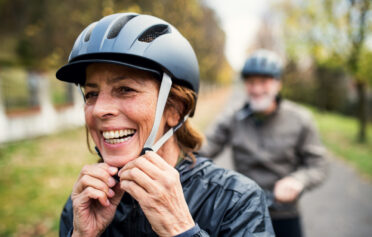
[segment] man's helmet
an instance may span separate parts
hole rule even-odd
[[[241,74],[243,79],[252,76],[265,76],[280,79],[281,73],[282,73],[283,65],[281,58],[275,53],[271,51],[263,49],[260,49],[251,54],[245,63]]]
[[[161,82],[157,105],[154,125],[150,135],[145,145],[145,148],[152,148],[172,83],[187,87],[192,90],[197,94],[199,89],[199,69],[197,59],[193,49],[189,43],[180,33],[176,28],[167,22],[152,16],[133,13],[120,13],[107,16],[98,21],[91,24],[83,30],[76,40],[69,57],[68,63],[57,71],[56,77],[60,80],[77,84],[84,85],[86,77],[86,66],[92,63],[113,63],[151,72],[158,76]],[[191,117],[195,109],[194,107],[190,114]],[[164,138],[161,143],[163,143],[168,138]],[[171,130],[174,132],[179,126]],[[182,122],[186,120],[186,116]]]

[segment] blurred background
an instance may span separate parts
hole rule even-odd
[[[242,0],[80,0],[0,0],[0,236],[57,236],[59,216],[80,169],[84,164],[97,162],[97,156],[88,152],[84,125],[83,104],[81,96],[75,87],[55,79],[55,70],[66,62],[75,39],[86,26],[106,15],[118,12],[134,12],[155,15],[172,23],[192,44],[199,60],[201,77],[201,93],[194,123],[203,132],[226,105],[240,95],[239,72],[248,54],[259,47],[276,51],[285,59],[286,67],[283,79],[283,96],[309,107],[313,113],[324,143],[333,155],[330,178],[322,187],[306,197],[303,204],[305,211],[304,222],[307,236],[370,236],[372,219],[372,124],[372,3],[368,0],[268,0],[264,1]],[[226,167],[230,167],[227,154],[218,163]]]

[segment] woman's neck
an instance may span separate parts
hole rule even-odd
[[[175,136],[172,136],[167,142],[163,144],[163,145],[157,152],[158,155],[162,157],[165,161],[173,167],[175,167],[177,163],[181,152],[180,148],[177,143]]]

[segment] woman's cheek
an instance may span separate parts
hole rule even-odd
[[[99,138],[95,129],[95,125],[94,120],[92,114],[92,108],[86,105],[85,106],[84,111],[85,115],[85,119],[86,125],[88,129],[88,131],[91,136],[93,140],[96,145],[99,145]]]

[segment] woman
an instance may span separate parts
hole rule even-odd
[[[197,60],[193,50],[187,40],[169,23],[152,16],[129,13],[110,15],[88,26],[77,39],[70,55],[69,62],[56,73],[58,79],[80,85],[84,94],[86,125],[102,161],[97,164],[85,166],[81,171],[61,216],[60,235],[85,236],[249,236],[272,236],[273,231],[262,192],[255,183],[236,173],[215,167],[209,160],[192,155],[201,146],[201,136],[187,123],[187,118],[194,113],[199,84],[199,72]]]

